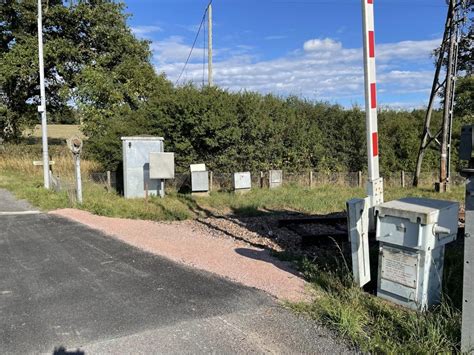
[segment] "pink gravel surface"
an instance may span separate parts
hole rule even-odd
[[[70,219],[93,228],[143,250],[161,256],[186,265],[217,274],[236,282],[265,291],[280,300],[301,301],[310,299],[310,292],[306,282],[286,263],[273,258],[267,250],[257,248],[229,238],[221,238],[213,236],[197,226],[195,221],[191,221],[164,223],[142,220],[135,220],[97,216],[85,211],[74,209],[61,209],[49,213]]]

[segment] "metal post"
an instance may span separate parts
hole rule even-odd
[[[312,188],[313,184],[313,173],[312,169],[309,173],[309,187]]]
[[[41,0],[38,0],[38,15],[37,19],[38,29],[38,46],[39,66],[40,88],[40,98],[41,102],[39,107],[38,105],[38,111],[41,116],[42,136],[42,146],[43,168],[44,187],[48,189],[50,188],[49,165],[48,143],[47,136],[47,123],[46,108],[45,85],[44,72],[43,51],[42,6]]]
[[[209,191],[212,191],[213,189],[213,171],[210,171],[209,174]]]
[[[213,85],[213,67],[212,69],[213,63],[212,45],[213,40],[212,25],[212,5],[213,4],[209,3],[208,8],[208,85],[211,86]]]
[[[400,178],[401,182],[400,180],[401,187],[405,188],[404,187],[406,186],[405,181],[405,172],[406,171],[402,170],[400,176]]]
[[[377,123],[377,102],[375,52],[374,10],[372,0],[362,0],[363,18],[364,59],[365,99],[366,122],[367,144],[368,168],[368,180],[367,189],[370,204],[368,207],[370,208],[383,202],[383,181],[380,177],[379,172],[378,132]],[[369,220],[372,216],[369,212]]]
[[[465,201],[465,230],[464,253],[464,265],[463,288],[462,330],[461,351],[466,354],[474,352],[474,168],[473,160],[470,161],[470,169],[464,169],[463,174],[467,179]]]
[[[354,281],[361,287],[370,281],[370,268],[368,234],[369,230],[375,229],[375,216],[373,212],[374,206],[383,203],[383,180],[380,176],[379,171],[379,159],[378,144],[376,78],[375,55],[375,41],[373,0],[361,0],[362,10],[364,57],[365,106],[366,116],[367,149],[368,165],[368,170],[367,197],[364,199],[354,199],[347,202],[349,238],[351,243],[353,270]]]
[[[73,155],[74,163],[75,167],[76,189],[76,195],[78,203],[82,204],[83,201],[82,196],[82,184],[80,164],[80,156],[82,149],[83,145],[83,141],[79,138],[76,135],[67,140],[67,144]]]
[[[82,193],[82,181],[81,177],[80,158],[80,154],[74,154],[75,167],[76,185],[76,190],[77,200],[79,204],[82,204],[83,200]]]
[[[358,171],[357,176],[357,185],[358,187],[362,187],[362,171]]]
[[[109,191],[112,189],[111,173],[111,171],[107,171],[107,187]]]

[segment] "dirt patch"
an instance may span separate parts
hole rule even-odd
[[[217,274],[248,286],[263,290],[281,300],[298,301],[307,300],[311,297],[309,287],[299,274],[287,263],[272,257],[271,251],[292,250],[299,244],[298,236],[288,231],[277,228],[277,218],[264,219],[255,217],[240,219],[225,217],[213,217],[191,221],[164,223],[97,216],[85,211],[73,209],[62,209],[50,213],[71,219],[103,232],[146,251],[163,256],[175,261]]]

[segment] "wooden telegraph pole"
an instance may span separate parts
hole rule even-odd
[[[419,182],[424,154],[433,141],[439,145],[440,155],[440,162],[439,181],[436,188],[441,192],[445,191],[449,188],[450,176],[451,134],[453,115],[453,110],[455,87],[455,81],[457,70],[458,45],[460,38],[460,31],[465,17],[466,5],[465,0],[449,0],[448,9],[443,38],[438,55],[435,74],[428,106],[425,117],[424,127],[418,155],[415,174],[413,182],[413,186],[417,186]],[[436,98],[440,92],[444,93],[443,120],[441,127],[435,131],[431,131],[431,118],[435,103]],[[440,80],[443,66],[446,68],[444,80]]]
[[[207,13],[208,11],[208,85],[211,86],[213,85],[213,70],[212,65],[213,67],[212,54],[212,1],[211,1],[208,6]]]

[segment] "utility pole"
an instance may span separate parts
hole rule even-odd
[[[447,73],[446,75],[445,92],[443,112],[443,122],[441,138],[440,176],[439,183],[439,192],[445,192],[448,190],[449,176],[450,175],[448,157],[450,158],[451,142],[452,112],[452,108],[451,101],[454,95],[453,84],[454,78],[453,71],[455,72],[453,65],[455,53],[455,48],[457,55],[456,34],[455,30],[450,32],[450,43],[448,51]]]
[[[43,50],[43,37],[42,14],[42,5],[41,0],[38,0],[38,46],[39,66],[40,88],[40,94],[41,102],[39,107],[38,105],[38,111],[41,116],[42,134],[42,150],[43,164],[44,186],[46,189],[50,189],[49,166],[48,144],[47,135],[47,125],[46,108],[45,85],[44,73]]]
[[[455,80],[457,72],[457,67],[458,45],[460,38],[460,33],[463,21],[466,4],[465,0],[449,0],[448,9],[443,39],[439,50],[434,78],[428,106],[425,117],[423,132],[417,160],[415,175],[413,182],[413,186],[418,186],[420,177],[423,158],[427,149],[433,141],[440,147],[440,166],[439,181],[436,188],[440,192],[445,192],[449,188],[450,176],[451,135],[455,89]],[[443,119],[441,127],[434,133],[430,130],[432,114],[436,98],[439,92],[444,92]],[[446,65],[446,76],[444,80],[440,80],[441,68]]]
[[[212,57],[212,1],[211,1],[208,6],[207,13],[208,11],[208,84],[209,86],[213,86],[213,71],[212,64],[213,66]]]

